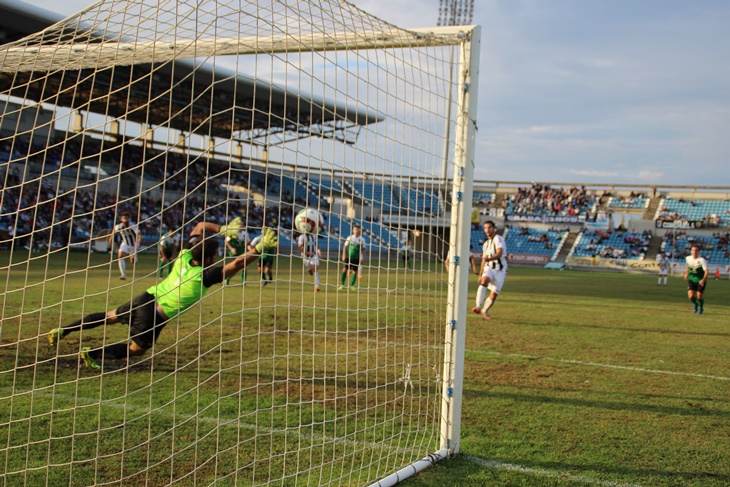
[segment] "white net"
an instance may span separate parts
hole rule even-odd
[[[453,172],[448,137],[456,90],[451,81],[461,36],[405,32],[342,2],[114,1],[103,1],[39,33],[0,47],[0,285],[2,292],[0,343],[0,475],[6,485],[356,485],[372,483],[442,447],[441,424],[448,276],[441,263],[449,236],[447,182]],[[319,236],[300,241],[294,216],[304,207],[318,210],[325,222]],[[267,227],[278,232],[278,249],[245,245]],[[206,224],[206,242],[216,242],[200,255],[182,247]]]

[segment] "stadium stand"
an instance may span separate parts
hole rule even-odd
[[[707,227],[725,227],[730,226],[730,200],[708,200],[696,199],[690,200],[666,198],[660,204],[657,212],[656,219],[661,220],[684,220],[700,222]]]
[[[351,183],[354,189],[362,198],[365,204],[381,209],[385,212],[399,212],[400,208],[396,200],[390,185],[381,182],[361,181],[354,180]]]
[[[491,193],[483,192],[473,192],[473,206],[484,206],[489,205],[493,203],[495,198],[495,194]]]
[[[722,265],[727,264],[730,257],[730,250],[728,244],[730,240],[730,233],[718,233],[710,236],[704,235],[695,235],[684,232],[678,232],[676,235],[676,243],[674,232],[667,232],[664,237],[661,247],[661,252],[669,255],[672,261],[681,262],[690,254],[690,250],[693,244],[698,244],[700,249],[700,255],[706,259],[709,264],[715,264]]]
[[[520,254],[543,255],[549,256],[551,260],[555,258],[561,247],[561,245],[568,233],[567,231],[553,230],[544,230],[525,227],[511,227],[505,233],[505,238],[507,245],[508,252],[511,254]]]
[[[633,209],[643,209],[648,207],[650,199],[642,196],[633,197],[629,196],[630,197],[611,197],[608,202],[606,206],[610,208]]]
[[[575,257],[588,257],[617,258],[631,260],[643,260],[652,236],[651,231],[640,232],[616,230],[598,230],[594,231],[586,230],[580,234],[570,253]]]
[[[395,186],[393,187],[401,206],[410,214],[423,215],[435,215],[440,213],[442,209],[441,200],[437,192],[430,190],[403,188],[405,187]]]
[[[585,214],[593,211],[595,206],[595,195],[589,195],[585,187],[572,187],[568,189],[560,188],[554,188],[548,185],[533,183],[531,187],[520,187],[516,194],[510,194],[506,200],[505,214],[571,216]]]

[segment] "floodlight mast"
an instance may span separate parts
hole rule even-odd
[[[438,26],[445,26],[468,25],[472,23],[474,8],[474,0],[440,0],[439,11]]]

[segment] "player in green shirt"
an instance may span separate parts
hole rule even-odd
[[[687,266],[684,279],[688,281],[688,297],[694,305],[694,313],[704,314],[704,296],[706,281],[709,274],[706,260],[699,255],[699,248],[697,244],[693,244],[691,248],[691,255],[686,257],[686,262]]]
[[[50,345],[54,346],[69,333],[117,323],[125,323],[129,325],[131,342],[115,343],[94,351],[89,347],[82,347],[80,355],[86,366],[98,370],[103,359],[123,359],[128,357],[144,355],[155,343],[161,331],[168,322],[201,300],[212,285],[220,283],[234,275],[265,253],[275,253],[278,243],[278,237],[272,229],[264,228],[263,237],[253,249],[223,266],[213,266],[218,256],[219,242],[213,238],[205,238],[205,232],[218,232],[225,236],[238,231],[233,222],[226,227],[202,221],[191,233],[191,248],[182,250],[174,262],[172,270],[168,277],[125,304],[111,311],[90,314],[66,326],[51,330],[48,336]]]
[[[361,228],[357,225],[352,225],[352,234],[346,240],[342,252],[343,270],[341,276],[341,285],[337,288],[340,290],[345,290],[348,272],[351,276],[350,289],[354,290],[358,272],[358,268],[364,258],[365,252],[365,243],[364,239],[361,235]]]

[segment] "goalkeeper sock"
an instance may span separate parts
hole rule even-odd
[[[700,299],[697,300],[697,301],[699,305],[699,309],[702,310],[703,310],[704,304],[704,298]]]
[[[341,285],[344,286],[346,282],[347,274],[347,270],[344,270],[341,275]]]
[[[241,283],[244,283],[246,278],[246,273],[245,269],[241,271]]]
[[[355,272],[351,273],[350,286],[354,286],[356,282],[357,277],[357,273]]]
[[[693,296],[691,299],[690,297],[690,299],[692,303],[696,303],[698,302],[697,298]]]
[[[73,331],[88,330],[106,324],[106,312],[99,312],[97,313],[92,313],[79,320],[77,320],[67,326],[62,328],[64,336]]]
[[[487,288],[484,286],[480,285],[478,288],[477,292],[476,301],[476,307],[481,310],[483,308],[485,300],[487,296]]]

